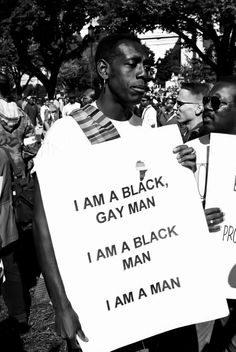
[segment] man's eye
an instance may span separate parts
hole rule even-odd
[[[132,61],[128,62],[127,65],[131,67],[135,67],[136,65],[136,63]]]

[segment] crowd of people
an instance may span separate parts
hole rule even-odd
[[[92,102],[95,98],[95,89],[91,88],[87,88],[81,96],[77,96],[75,92],[69,91],[67,94],[63,91],[59,93],[55,94],[54,99],[49,99],[47,95],[43,98],[39,98],[34,95],[29,95],[22,98],[16,101],[17,105],[27,114],[31,121],[32,125],[33,125],[38,136],[44,138],[45,134],[55,121],[62,117],[69,115],[72,110],[82,107],[87,104]]]
[[[166,89],[156,87],[148,88],[149,73],[146,54],[138,38],[129,34],[107,35],[100,41],[95,57],[97,71],[103,85],[99,96],[95,97],[95,90],[91,88],[85,91],[79,100],[74,93],[69,93],[67,99],[59,95],[52,100],[45,98],[41,104],[32,95],[17,103],[7,101],[11,88],[6,75],[0,73],[0,230],[0,259],[3,265],[2,285],[2,293],[8,309],[9,318],[20,333],[25,333],[31,328],[28,322],[31,302],[29,288],[35,285],[41,271],[45,280],[55,314],[57,333],[67,340],[68,348],[75,351],[81,351],[76,335],[86,342],[87,338],[78,317],[79,312],[75,312],[67,296],[57,263],[51,239],[38,179],[38,165],[42,165],[50,147],[50,142],[60,143],[60,148],[66,147],[62,140],[56,137],[62,127],[64,136],[69,137],[63,119],[71,118],[82,125],[86,123],[85,135],[92,144],[96,144],[118,138],[124,138],[123,133],[124,123],[135,128],[145,125],[151,128],[159,128],[171,124],[177,124],[184,143],[175,149],[178,162],[196,173],[197,150],[190,142],[205,136],[210,144],[209,134],[213,132],[236,134],[236,81],[234,77],[222,79],[212,87],[204,83],[193,82],[189,83],[183,82],[180,88]],[[148,352],[191,351],[199,351],[196,326],[192,325],[160,334],[121,348],[116,352],[138,352],[145,346]],[[217,320],[211,328],[212,332],[204,348],[204,352],[215,352],[236,351],[234,338],[236,334],[235,323],[235,301],[229,301],[230,315],[226,321]],[[31,219],[27,222],[17,219],[14,199],[17,191],[14,187],[16,180],[22,180],[23,185],[33,183],[35,200]],[[205,209],[206,218],[210,233],[218,231],[224,217],[221,208]],[[31,260],[30,274],[27,260]],[[51,129],[56,121],[57,129]],[[202,201],[204,207],[204,198],[203,194]],[[50,128],[52,133],[47,134]]]

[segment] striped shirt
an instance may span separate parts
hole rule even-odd
[[[92,105],[86,105],[81,109],[77,109],[73,110],[70,114],[75,120],[79,125],[91,143],[92,144],[96,144],[115,139],[120,137],[119,133],[108,117],[105,116],[99,109]]]

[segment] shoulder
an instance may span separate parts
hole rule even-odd
[[[151,105],[147,106],[149,107],[148,111],[152,114],[155,114],[155,116],[157,112],[155,108]]]
[[[49,144],[53,145],[58,146],[59,149],[63,149],[63,147],[71,138],[73,139],[74,134],[77,133],[76,122],[71,116],[66,116],[62,118],[55,121],[55,122],[48,131],[46,135],[45,140],[43,144]]]
[[[81,123],[89,117],[93,117],[93,118],[99,115],[103,114],[96,106],[89,104],[81,108],[76,108],[71,111],[70,114],[76,122]]]
[[[135,114],[133,114],[129,120],[129,123],[132,125],[137,126],[141,126],[143,122],[143,121],[140,117]]]
[[[76,151],[82,150],[83,146],[83,135],[80,128],[74,119],[70,116],[66,116],[62,118],[57,120],[50,128],[47,133],[45,138],[36,156],[35,161],[35,171],[37,172],[38,170],[46,165],[50,166],[52,162],[53,163],[57,161],[58,165],[65,164],[69,159],[70,155],[75,155]]]
[[[77,122],[81,121],[82,120],[88,116],[88,114],[84,109],[78,108],[73,109],[70,113],[70,116]]]

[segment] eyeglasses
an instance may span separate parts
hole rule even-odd
[[[190,102],[185,102],[177,100],[176,103],[178,108],[179,107],[180,107],[186,104],[196,104],[198,103]]]
[[[219,110],[220,107],[224,105],[226,106],[231,103],[233,102],[225,102],[221,101],[219,97],[217,96],[204,96],[203,99],[203,105],[206,105],[210,103],[213,110],[215,111]]]

